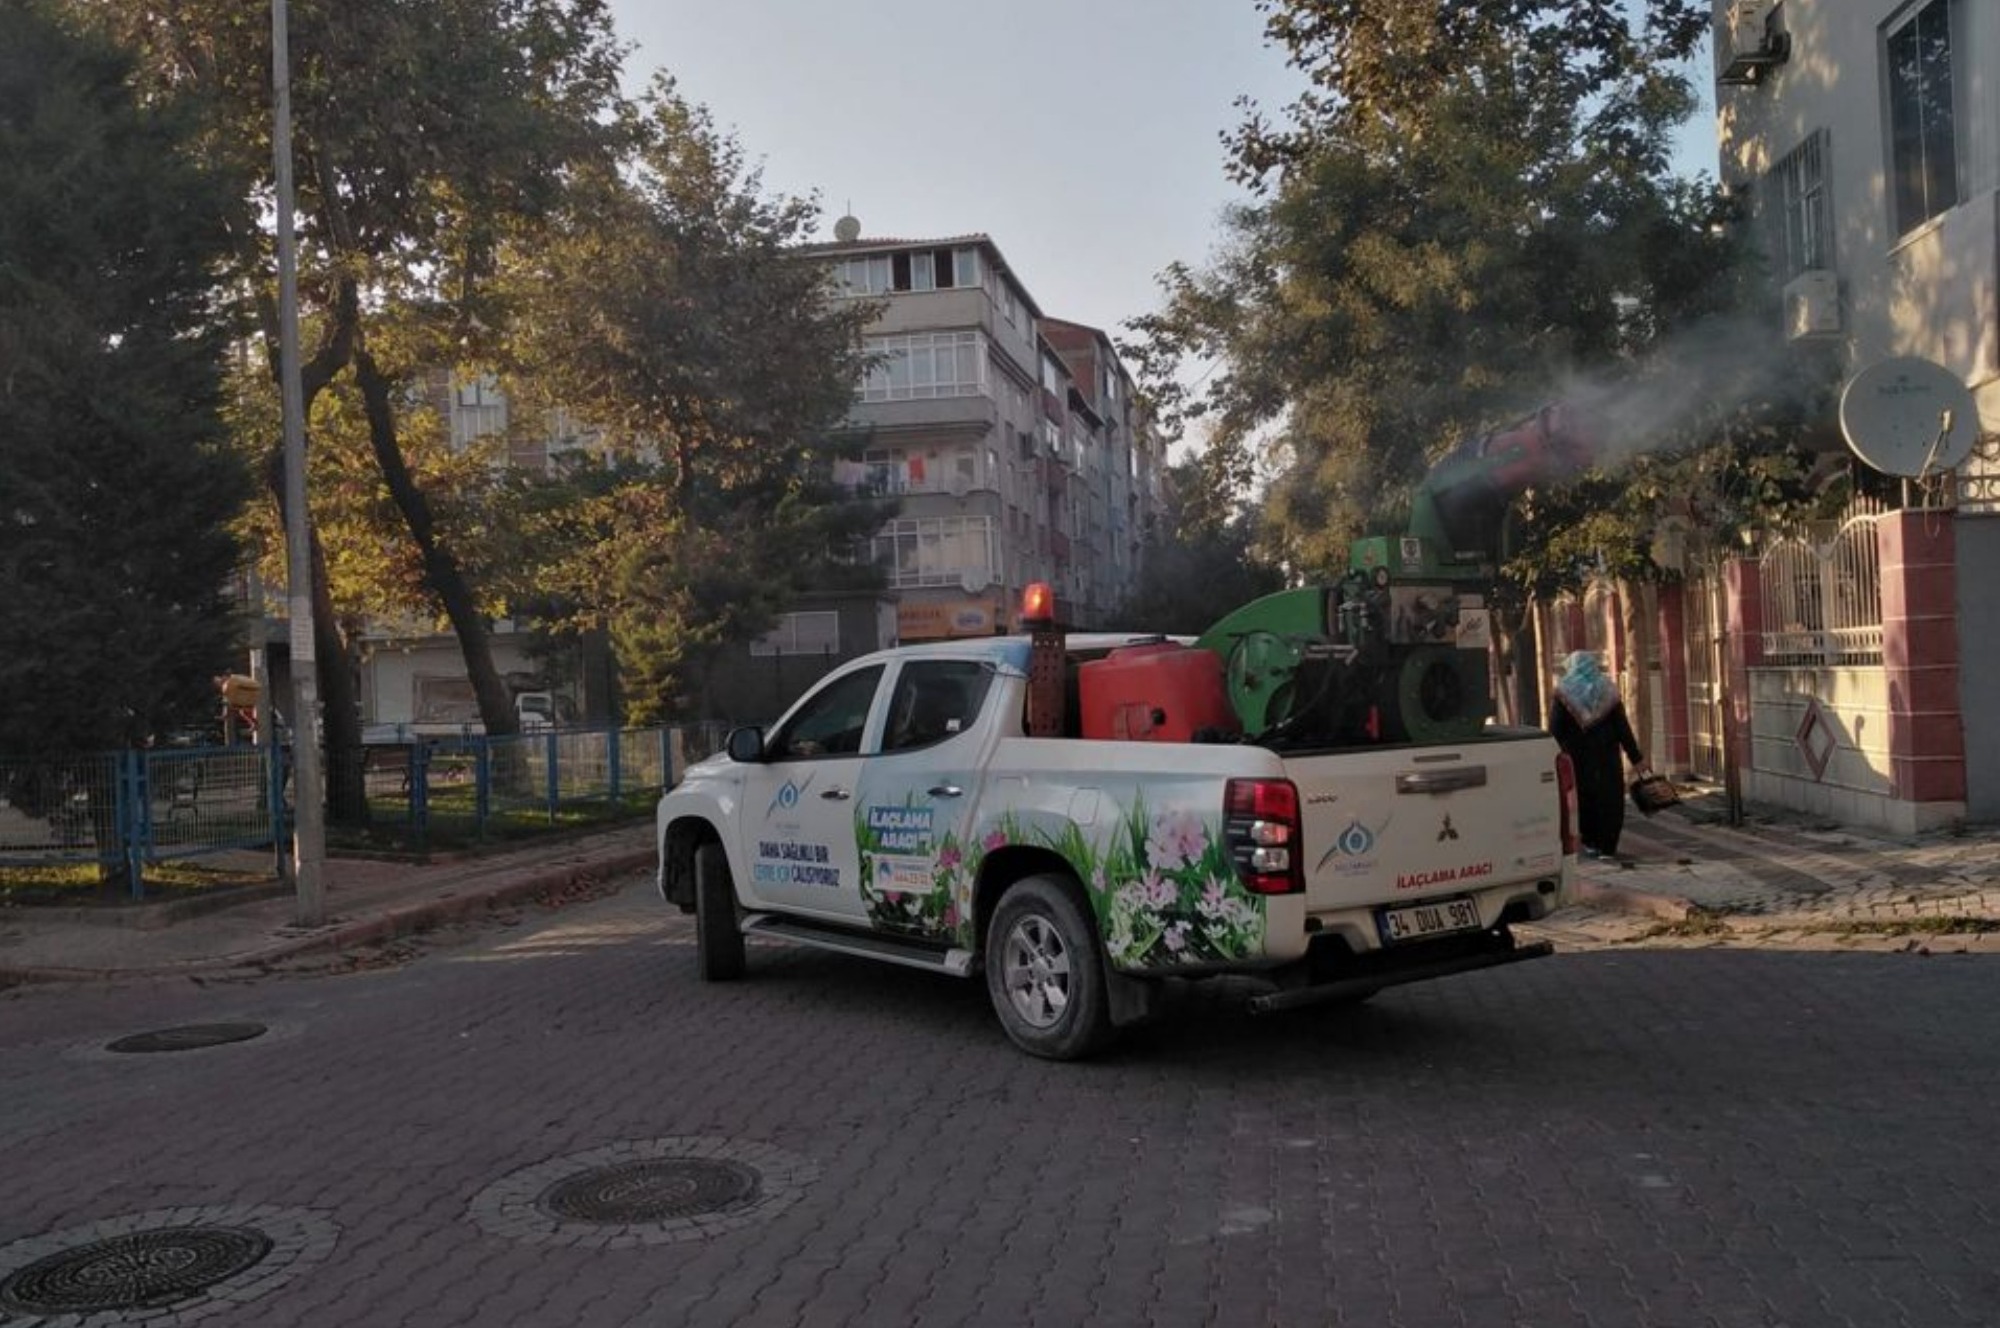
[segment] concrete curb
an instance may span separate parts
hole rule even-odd
[[[256,968],[303,955],[380,943],[463,920],[487,911],[520,903],[543,892],[652,866],[656,852],[650,847],[607,855],[587,861],[561,863],[488,887],[396,907],[368,916],[346,920],[314,934],[275,942],[252,950],[162,966],[106,969],[45,967],[21,968],[0,964],[0,986],[101,982],[110,980],[191,977],[217,972]]]
[[[1685,922],[1698,908],[1693,902],[1685,898],[1633,887],[1577,878],[1572,884],[1571,892],[1578,903],[1604,911],[1639,914],[1674,923]]]
[[[134,905],[121,903],[99,908],[26,906],[10,910],[5,916],[33,916],[37,921],[138,930],[155,930],[217,912],[290,894],[292,887],[280,880],[251,885],[225,888],[194,897]]]

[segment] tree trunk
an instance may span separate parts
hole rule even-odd
[[[427,584],[438,597],[456,634],[479,707],[485,732],[490,736],[517,734],[519,726],[512,699],[493,659],[489,634],[470,586],[453,555],[438,542],[433,514],[400,449],[392,400],[393,384],[363,347],[355,355],[356,381],[361,390],[373,451],[391,494],[421,555]]]
[[[1507,712],[1504,717],[1506,722],[1527,726],[1539,726],[1543,723],[1539,683],[1540,673],[1538,655],[1532,627],[1531,604],[1505,612],[1495,610],[1494,618],[1505,677]]]
[[[1548,607],[1537,597],[1530,599],[1527,611],[1528,621],[1524,632],[1530,655],[1526,672],[1529,680],[1528,686],[1535,698],[1538,711],[1543,711],[1549,653]]]
[[[348,826],[365,825],[368,819],[360,706],[351,645],[345,637],[330,593],[324,550],[315,530],[311,535],[315,653],[326,757],[322,771],[326,789],[328,822]],[[312,737],[295,725],[295,741]]]
[[[315,529],[309,528],[309,569],[314,637],[314,661],[320,699],[325,759],[323,766],[328,822],[343,825],[363,825],[367,820],[358,693],[349,648],[329,589],[324,550]],[[280,516],[281,527],[287,527],[284,454],[281,447],[270,454],[266,478]],[[311,717],[298,714],[295,703],[290,716],[293,742],[316,740]]]

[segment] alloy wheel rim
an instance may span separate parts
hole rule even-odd
[[[1071,996],[1071,976],[1069,953],[1058,931],[1045,917],[1031,916],[1018,920],[1008,931],[1003,951],[1003,982],[1010,1002],[1021,1019],[1036,1029],[1047,1029],[1057,1024],[1065,1016]]]

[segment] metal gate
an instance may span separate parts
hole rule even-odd
[[[1691,574],[1685,585],[1686,667],[1690,769],[1696,778],[1717,782],[1725,780],[1722,694],[1723,664],[1721,581],[1711,570]]]

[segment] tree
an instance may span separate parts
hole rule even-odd
[[[1403,530],[1414,485],[1449,448],[1556,399],[1583,399],[1606,420],[1603,471],[1638,454],[1686,447],[1730,425],[1741,385],[1686,377],[1694,361],[1668,353],[1681,335],[1742,306],[1747,286],[1728,201],[1712,186],[1671,176],[1668,133],[1694,106],[1680,65],[1707,26],[1707,3],[1654,0],[1640,29],[1610,0],[1264,0],[1269,32],[1308,79],[1309,91],[1274,121],[1253,107],[1228,142],[1231,172],[1253,195],[1229,217],[1223,256],[1205,271],[1177,265],[1163,275],[1164,309],[1134,324],[1146,342],[1141,374],[1172,413],[1210,420],[1219,442],[1264,448],[1275,461],[1264,510],[1269,537],[1286,566],[1318,579],[1342,571],[1354,536]],[[1621,523],[1596,535],[1618,548],[1645,546],[1644,514],[1601,504],[1592,509]],[[1200,391],[1178,388],[1172,372],[1189,355],[1220,361]],[[1533,575],[1576,572],[1554,552]],[[1518,533],[1553,533],[1545,521],[1513,523]]]
[[[1168,467],[1164,518],[1147,534],[1139,584],[1114,618],[1122,628],[1169,634],[1198,635],[1244,603],[1284,588],[1284,574],[1261,556],[1257,514],[1243,511],[1241,497],[1249,478],[1240,452],[1217,445]]]
[[[251,492],[246,471],[226,449],[218,409],[226,327],[216,318],[217,272],[228,251],[230,222],[242,223],[244,185],[191,152],[195,126],[183,101],[135,99],[130,58],[80,28],[51,0],[13,0],[0,7],[0,290],[0,693],[0,751],[55,757],[144,743],[215,712],[214,675],[226,671],[241,628],[228,587],[240,553],[228,527]]]
[[[777,610],[811,586],[874,584],[874,569],[846,561],[856,541],[881,523],[883,506],[849,500],[831,482],[833,462],[857,452],[859,440],[841,430],[865,367],[860,335],[875,310],[861,301],[834,299],[825,267],[798,252],[818,213],[812,200],[766,196],[740,146],[663,79],[642,102],[631,157],[581,179],[561,223],[506,252],[506,289],[515,311],[512,369],[523,386],[567,407],[599,430],[606,459],[579,462],[563,502],[544,508],[545,547],[560,552],[537,575],[568,607],[571,628],[608,627],[632,717],[655,718],[687,700],[688,680],[719,644],[767,631]]]
[[[302,374],[310,419],[322,394],[344,378],[359,401],[363,434],[431,596],[458,636],[489,733],[511,732],[518,726],[509,695],[493,664],[483,608],[446,506],[424,488],[405,446],[409,417],[427,409],[411,389],[418,368],[480,361],[503,331],[488,287],[497,251],[508,235],[535,224],[560,198],[574,169],[611,149],[622,102],[617,87],[621,56],[603,0],[292,0],[290,8],[300,227],[300,294],[319,336]],[[191,0],[171,7],[99,5],[98,12],[139,51],[151,85],[194,87],[211,105],[210,144],[270,186],[269,26],[247,21],[235,0]],[[359,746],[349,654],[339,613],[323,580],[316,580],[314,598],[328,746],[339,750]],[[262,292],[267,345],[276,345],[266,234],[247,225],[237,230],[236,263],[242,280]]]

